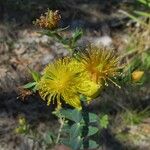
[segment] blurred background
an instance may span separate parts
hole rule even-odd
[[[43,67],[57,58],[65,56],[69,53],[62,46],[62,45],[48,36],[40,34],[41,29],[34,26],[33,21],[46,12],[48,8],[52,10],[59,10],[61,14],[62,18],[60,25],[62,27],[70,26],[64,33],[68,38],[76,28],[81,28],[84,33],[83,37],[77,43],[82,50],[88,42],[98,46],[104,46],[115,50],[117,54],[121,56],[121,61],[125,66],[123,72],[124,76],[117,81],[122,86],[121,90],[114,86],[108,87],[104,90],[99,98],[91,104],[90,109],[98,114],[107,114],[109,122],[108,128],[102,130],[101,135],[97,140],[102,145],[100,150],[150,150],[150,81],[149,77],[150,73],[150,0],[91,0],[16,0],[0,0],[0,150],[44,150],[45,147],[25,136],[16,134],[13,130],[17,127],[19,116],[24,116],[32,127],[37,129],[39,133],[36,138],[42,138],[48,130],[58,130],[58,123],[55,117],[51,114],[53,106],[47,107],[45,102],[40,99],[38,95],[31,95],[20,89],[21,86],[32,80],[31,76],[28,71],[28,66],[39,72],[43,71]],[[132,81],[132,76],[134,71],[142,71],[144,74],[138,82]],[[49,142],[48,149],[50,144]]]

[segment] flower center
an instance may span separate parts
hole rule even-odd
[[[94,82],[98,83],[98,78],[100,73],[99,72],[96,66],[95,66],[91,64],[91,66],[90,64],[87,68],[87,71],[90,73],[91,77]]]
[[[66,75],[66,77],[62,77],[62,78],[56,80],[56,83],[58,91],[61,91],[68,87],[70,79],[70,77]]]

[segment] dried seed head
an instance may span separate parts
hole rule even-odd
[[[37,20],[32,23],[42,28],[46,28],[52,30],[58,27],[59,22],[61,18],[61,16],[58,10],[54,11],[48,9],[48,11],[43,15],[41,15],[39,19],[35,19]]]

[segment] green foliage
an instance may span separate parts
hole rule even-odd
[[[90,149],[94,149],[98,148],[99,145],[98,145],[95,141],[91,140],[90,139],[89,144]]]
[[[72,149],[73,150],[79,150],[82,144],[82,140],[80,136],[79,136],[75,138],[73,138],[71,139],[69,144],[68,147],[69,145]]]
[[[77,46],[78,39],[79,40],[80,40],[83,34],[83,33],[82,29],[76,29],[73,33],[71,37],[67,37],[62,35],[61,32],[66,30],[67,29],[69,28],[67,27],[63,28],[60,28],[56,29],[53,31],[49,30],[45,30],[41,32],[40,33],[48,36],[53,38],[54,39],[58,42],[62,44],[64,47],[65,48],[70,52],[73,53]]]
[[[65,122],[63,129],[63,134],[64,132],[68,135],[66,140],[66,137],[62,138],[62,142],[66,145],[70,147],[74,150],[77,150],[82,149],[84,141],[83,143],[83,141],[90,137],[94,135],[99,131],[98,124],[98,117],[97,115],[93,113],[89,113],[89,117],[88,130],[87,137],[82,137],[83,131],[84,129],[85,131],[85,126],[86,124],[84,119],[83,118],[82,110],[73,109],[61,109],[60,112],[62,116],[69,120],[69,122]],[[89,140],[89,148],[91,149],[97,147],[99,146],[97,145],[95,141]]]
[[[82,117],[81,112],[79,110],[75,109],[71,110],[73,109],[61,109],[60,112],[63,116],[65,116],[66,119],[68,119],[77,123],[81,121]]]
[[[24,85],[23,88],[32,90],[34,92],[38,91],[37,90],[37,83],[39,82],[40,78],[40,74],[37,72],[29,68],[29,71],[32,76],[32,77],[34,81],[32,82],[30,82]]]
[[[26,89],[30,89],[34,87],[36,87],[34,86],[38,83],[34,82],[30,82],[26,84],[22,87]]]
[[[44,144],[48,146],[52,146],[50,145],[54,144],[55,134],[54,136],[53,132],[48,131],[43,139]]]
[[[96,123],[98,120],[98,116],[97,115],[93,113],[89,113],[89,122],[92,123]]]
[[[80,111],[76,109],[61,109],[60,112],[64,117],[72,122],[70,126],[67,122],[67,125],[64,125],[64,130],[62,131],[65,131],[68,135],[69,133],[68,138],[68,140],[64,139],[62,141],[64,144],[70,147],[74,150],[78,150],[80,147],[82,143],[81,135],[82,131],[83,123],[82,125],[81,119],[82,121],[82,116],[81,111]]]
[[[81,134],[81,133],[83,125],[80,123],[75,123],[71,126],[70,131],[70,140],[71,138],[75,138],[82,135]]]
[[[142,58],[143,68],[146,68],[148,71],[150,68],[150,51],[149,51],[147,52],[146,52],[142,54]]]
[[[83,33],[82,29],[76,29],[73,34],[71,40],[71,47],[75,48],[77,45],[76,44],[78,40],[80,40],[83,35]]]
[[[146,110],[140,111],[139,112],[136,110],[129,110],[122,114],[122,119],[125,124],[131,125],[135,125],[141,123],[144,119],[149,117],[150,115],[150,109],[148,108],[144,109]]]
[[[150,14],[148,10],[145,8],[149,7],[150,10],[150,1],[144,0],[137,0],[138,4],[142,5],[144,9],[139,11],[137,10],[130,13],[124,11],[122,12],[133,20],[139,23],[140,26],[136,28],[135,29],[135,30],[130,37],[130,39],[127,45],[126,50],[127,50],[125,58],[127,59],[127,64],[124,68],[124,75],[122,79],[122,80],[125,84],[128,83],[132,83],[132,72],[138,70],[143,71],[144,73],[144,75],[137,85],[142,85],[145,83],[149,82],[150,66],[150,46],[149,42],[150,28],[150,21],[149,23]]]
[[[89,140],[89,145],[90,149],[95,149],[99,147],[99,145],[93,140]],[[81,149],[82,150],[84,149],[82,144]]]
[[[150,1],[148,0],[137,0],[140,4],[145,6],[146,7],[150,7]]]
[[[88,127],[89,133],[88,131],[88,136],[91,136],[97,133],[99,130],[97,127],[90,126]]]
[[[139,11],[135,11],[133,12],[139,16],[150,17],[150,13]]]
[[[109,122],[108,115],[102,115],[101,117],[100,115],[99,122],[100,128],[102,128],[106,129],[108,126]]]
[[[132,11],[129,13],[125,11],[121,11],[121,12],[133,20],[141,25],[146,26],[144,27],[150,28],[148,24],[146,22],[145,18],[149,18],[150,16],[150,11],[149,13],[150,5],[150,1],[148,0],[138,0],[134,2],[138,5],[140,6],[138,7],[143,9],[142,10],[138,10]]]
[[[150,82],[149,76],[150,72],[150,52],[148,51],[135,55],[134,55],[128,64],[124,69],[124,75],[122,76],[122,80],[121,82],[126,84],[130,83],[129,84],[133,83],[132,78],[132,73],[137,70],[139,70],[144,71],[144,75],[143,76],[136,84],[139,85],[144,85],[146,83]],[[135,83],[133,84],[135,85]]]
[[[35,71],[30,68],[29,67],[29,72],[30,72],[35,82],[38,82],[40,79],[40,74],[39,73]]]

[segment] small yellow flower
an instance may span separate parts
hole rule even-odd
[[[85,53],[81,54],[81,62],[85,71],[88,72],[88,73],[93,81],[96,83],[101,84],[103,80],[106,84],[106,80],[109,80],[113,82],[114,83],[110,78],[116,76],[118,72],[117,73],[118,67],[118,58],[114,53],[109,51],[105,49],[101,49],[97,47],[91,46],[90,46]]]
[[[132,74],[132,79],[135,83],[136,82],[140,81],[144,74],[144,71],[133,71]]]
[[[84,94],[87,96],[93,95],[93,93],[94,93],[98,90],[99,86],[91,81],[85,76],[83,76],[83,75],[80,68],[74,60],[69,59],[71,58],[65,57],[67,58],[57,60],[52,64],[50,64],[45,68],[44,73],[38,85],[39,92],[41,96],[44,100],[48,100],[47,104],[49,105],[52,102],[57,101],[58,107],[60,107],[62,98],[66,103],[76,108],[81,108],[80,98],[80,94]],[[88,100],[90,99],[89,97]]]
[[[35,19],[37,20],[34,22],[32,22],[36,25],[40,26],[42,28],[46,28],[51,30],[57,28],[60,20],[61,18],[61,17],[58,10],[54,11],[48,9],[48,11],[44,14],[46,15],[41,15],[39,19]]]

